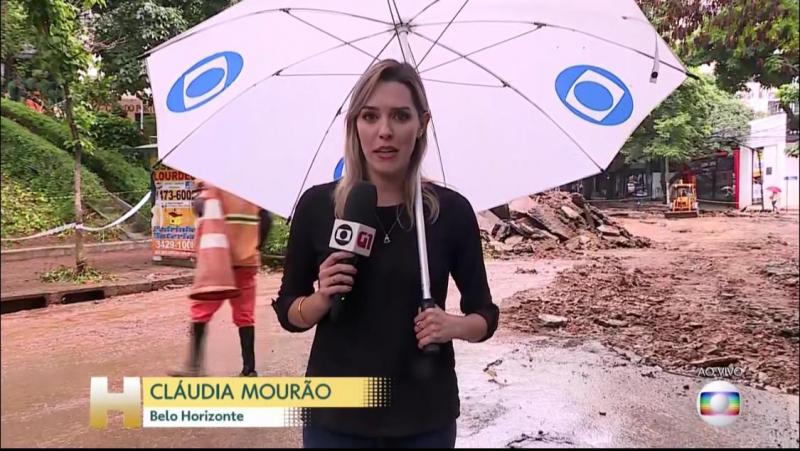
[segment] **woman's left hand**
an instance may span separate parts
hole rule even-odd
[[[436,305],[435,307],[427,309],[418,314],[414,320],[416,337],[418,341],[418,347],[421,349],[427,345],[433,343],[445,343],[451,340],[457,336],[456,332],[458,317],[448,314]]]

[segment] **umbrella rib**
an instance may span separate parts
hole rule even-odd
[[[291,218],[299,200],[303,193],[303,189],[307,181],[312,168],[331,129],[336,120],[342,113],[342,108],[352,94],[355,88],[355,84],[346,95],[325,132],[313,157],[312,158],[302,182],[291,210],[289,218]],[[370,63],[365,70],[365,71],[375,63],[379,59],[381,54],[387,49],[394,39],[394,35],[387,42]]]
[[[439,157],[440,167],[442,173],[443,183],[447,186],[447,180],[443,162],[443,159],[439,143],[434,120],[433,116],[431,114],[430,118],[431,126],[433,134],[434,141],[436,145],[437,153]],[[413,54],[413,51],[409,45],[409,50],[411,53],[412,58],[416,61],[416,59]]]
[[[282,72],[292,67],[321,55],[343,47],[347,45],[346,42],[324,50],[295,62],[278,70],[274,73],[257,81],[230,100],[229,102],[222,106],[205,120],[192,130],[180,141],[162,157],[158,160],[157,164],[159,164],[165,159],[207,122],[213,118],[221,111],[240,97],[263,82],[273,77],[290,75],[292,74],[282,74]],[[356,42],[378,36],[387,32],[390,30],[383,30],[383,31],[359,38],[351,42]]]
[[[397,5],[396,0],[391,0],[392,4],[394,5],[394,9],[396,13],[397,17],[397,24],[403,24],[402,19],[400,14],[399,9]]]
[[[338,40],[346,45],[351,47],[356,50],[366,55],[371,58],[375,58],[374,56],[362,49],[353,45],[349,42],[321,28],[305,20],[298,17],[287,10],[286,14],[307,25],[333,38]]]
[[[524,94],[520,90],[509,83],[489,69],[465,55],[439,42],[438,45],[447,50],[461,56],[466,60],[489,74],[497,79],[506,87],[507,87],[524,99],[540,112],[549,120],[567,137],[568,137],[589,160],[602,171],[604,170],[579,143],[559,124],[537,104]],[[431,38],[414,31],[412,33],[426,40],[431,41]]]
[[[278,76],[285,77],[314,77],[337,76],[348,76],[357,77],[363,74],[347,73],[300,73],[284,74],[282,73]]]
[[[468,4],[469,0],[465,0],[462,5],[456,13],[450,20],[430,47],[420,60],[416,62],[417,69],[420,66],[436,45],[458,16]]]
[[[416,14],[409,20],[409,23],[413,23],[416,19],[431,7],[440,1],[441,0],[434,0],[426,6]]]
[[[487,50],[527,35],[539,30],[543,27],[539,25],[533,29],[512,37],[506,39],[479,49],[473,51],[466,54],[468,56]],[[421,74],[461,60],[463,58],[459,56],[459,57],[453,59],[436,65],[425,69],[420,72]]]
[[[642,56],[655,60],[655,56],[643,51],[595,34],[580,30],[564,26],[544,22],[534,21],[495,20],[468,20],[466,21],[457,21],[452,23],[457,24],[473,24],[482,23],[493,24],[491,23],[537,25],[541,27],[547,27],[569,31],[585,35],[627,50],[632,51]],[[666,66],[685,74],[689,74],[685,69],[664,61],[659,58],[660,63]],[[433,26],[445,24],[447,22],[432,22],[434,23],[416,24],[414,26],[415,28],[428,26]]]
[[[222,25],[252,16],[270,13],[281,12],[287,12],[290,10],[327,13],[346,16],[359,19],[390,25],[385,21],[373,18],[339,11],[311,8],[278,8],[274,9],[256,11],[228,19],[194,31],[187,31],[185,35],[180,35],[160,45],[141,54],[137,59],[140,59],[148,56],[155,52],[179,42],[196,34]]]
[[[391,3],[390,5],[390,0],[387,0],[387,6],[388,6],[394,30],[398,43],[400,43],[399,31],[398,30],[398,25],[395,21],[394,12],[393,14]],[[400,45],[400,50],[404,61],[408,60],[407,59],[402,45]],[[400,19],[398,12],[398,20]]]
[[[477,83],[461,82],[457,81],[443,80],[436,79],[422,78],[424,81],[455,85],[468,86],[480,87],[495,88],[506,88],[502,85],[493,85]]]

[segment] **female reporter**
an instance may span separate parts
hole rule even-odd
[[[454,447],[459,401],[452,340],[458,339],[476,343],[490,338],[497,327],[499,312],[492,300],[487,280],[477,220],[469,201],[454,191],[427,182],[423,186],[431,291],[438,306],[420,313],[421,281],[414,215],[414,186],[426,149],[429,108],[422,82],[412,65],[387,59],[371,67],[356,84],[346,119],[345,176],[337,182],[311,187],[300,197],[291,226],[282,285],[273,307],[282,326],[288,331],[301,332],[317,326],[307,368],[307,377],[388,377],[391,381],[390,407],[351,409],[311,409],[304,431],[305,447],[360,447],[365,446]],[[368,180],[377,188],[376,225],[377,233],[370,257],[355,267],[342,261],[350,254],[330,251],[328,245],[335,218],[343,216],[345,200],[353,186],[359,181]],[[461,294],[460,306],[463,316],[444,313],[448,281],[451,274]],[[335,322],[329,319],[333,295],[338,293],[347,293],[346,310]],[[439,342],[442,351],[432,356],[422,353],[423,346]]]

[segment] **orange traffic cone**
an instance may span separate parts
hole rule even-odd
[[[209,186],[203,194],[204,199],[203,215],[200,219],[198,234],[197,257],[194,281],[189,297],[196,300],[223,300],[235,297],[240,293],[235,281],[228,238],[226,234],[224,215],[218,189]]]

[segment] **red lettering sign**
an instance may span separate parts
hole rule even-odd
[[[191,180],[191,177],[188,175],[176,170],[162,170],[156,172],[155,177],[156,181],[178,181]]]

